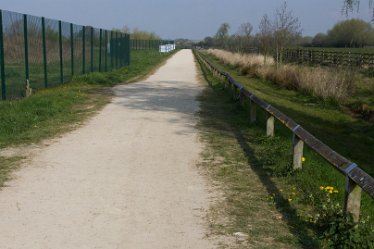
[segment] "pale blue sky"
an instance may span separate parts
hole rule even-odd
[[[165,38],[175,39],[179,38],[202,39],[207,36],[212,36],[223,22],[228,22],[231,26],[231,32],[235,32],[241,23],[250,22],[256,30],[262,16],[266,13],[272,17],[275,9],[281,5],[284,0],[165,0],[47,0],[0,0],[0,9],[8,10],[67,21],[79,24],[109,29],[114,28],[120,28],[126,25],[131,28],[136,28],[154,32]],[[338,21],[346,18],[341,12],[343,0],[287,0],[288,6],[301,21],[304,35],[313,35],[319,32],[324,32]],[[355,12],[349,17],[358,17],[370,22],[372,12],[368,7],[368,0],[363,0],[359,13]]]

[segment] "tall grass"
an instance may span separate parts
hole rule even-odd
[[[261,55],[253,55],[234,53],[216,49],[209,49],[208,52],[216,57],[224,63],[233,67],[238,68],[243,75],[247,75],[258,78],[268,80],[281,86],[288,89],[292,89],[302,91],[318,97],[324,100],[332,100],[340,103],[345,101],[353,92],[354,75],[352,72],[345,70],[336,68],[314,67],[295,65],[282,65],[278,67],[275,66],[273,58],[265,57]]]

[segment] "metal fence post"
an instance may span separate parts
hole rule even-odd
[[[111,66],[111,70],[113,70],[114,63],[113,59],[114,53],[114,45],[113,38],[114,34],[113,36],[113,31],[110,31],[110,52]]]
[[[130,65],[131,55],[130,40],[130,34],[127,34],[127,47],[126,45],[127,51],[127,66]]]
[[[44,85],[46,89],[48,86],[48,79],[47,62],[47,58],[46,41],[45,23],[45,19],[46,18],[42,17],[42,38],[43,56],[43,61],[44,79]]]
[[[5,60],[4,51],[4,45],[3,28],[3,24],[2,11],[0,8],[0,67],[1,81],[1,85],[2,99],[5,100],[6,98],[6,86],[5,67],[5,63],[4,58]]]
[[[99,38],[100,36],[99,40],[100,38],[99,45],[99,72],[101,72],[101,68],[102,64],[101,62],[102,58],[102,29],[100,29]]]
[[[109,31],[105,30],[105,47],[104,52],[105,50],[104,64],[104,68],[105,72],[109,71],[107,69],[107,63],[108,47],[108,32]]]
[[[118,59],[119,59],[118,57],[119,53],[118,49],[119,51],[118,40],[118,32],[115,32],[115,66],[117,70],[118,66]]]
[[[70,39],[71,55],[71,74],[73,77],[74,73],[74,32],[73,25],[74,24],[70,23]]]
[[[93,54],[94,56],[93,50],[94,30],[92,26],[90,29],[90,68],[91,70],[89,71],[93,72],[94,71],[93,66],[94,68],[94,61]]]
[[[83,26],[82,29],[82,74],[85,74],[85,39],[86,41],[85,36],[85,26]]]
[[[64,83],[63,65],[63,59],[62,42],[62,24],[61,20],[58,21],[59,33],[59,48],[60,64],[60,82],[61,84]]]
[[[23,15],[24,33],[24,47],[25,65],[25,73],[26,83],[29,79],[29,67],[28,50],[28,38],[27,19],[27,15],[25,14]]]

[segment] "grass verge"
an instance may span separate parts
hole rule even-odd
[[[22,144],[37,143],[44,139],[49,138],[68,131],[74,128],[81,122],[85,120],[110,101],[111,95],[109,87],[119,83],[130,82],[141,77],[146,75],[171,55],[169,54],[161,54],[157,51],[133,51],[131,65],[111,72],[101,73],[92,73],[75,77],[71,83],[64,84],[53,88],[44,89],[37,91],[31,97],[19,100],[7,101],[0,102],[0,148]],[[12,158],[0,158],[0,185],[6,178],[7,173],[14,163]]]
[[[203,132],[203,139],[208,143],[208,149],[205,154],[204,168],[211,171],[214,179],[224,183],[225,201],[217,207],[218,211],[213,211],[211,215],[226,213],[228,218],[228,222],[215,222],[213,218],[212,229],[213,233],[222,233],[231,234],[235,230],[244,231],[249,235],[249,242],[256,248],[318,248],[323,247],[323,243],[320,239],[322,229],[316,221],[316,216],[321,215],[317,207],[326,200],[326,193],[320,190],[320,186],[334,186],[338,191],[329,196],[331,202],[341,205],[344,195],[344,178],[314,152],[306,148],[303,169],[296,172],[291,172],[291,132],[276,123],[276,137],[268,138],[264,136],[266,114],[258,111],[258,121],[255,125],[249,124],[248,103],[243,106],[234,100],[223,88],[222,83],[206,74],[206,78],[212,85],[212,89],[206,90],[201,99],[201,125]],[[240,76],[234,69],[221,65],[211,56],[210,61],[229,73],[260,97],[273,104],[298,121],[300,115],[304,122],[318,122],[314,128],[322,128],[327,125],[325,119],[335,122],[339,127],[339,119],[334,120],[335,116],[328,117],[337,111],[318,102],[309,109],[307,104],[309,99],[299,93],[277,88],[274,85]],[[364,193],[362,203],[362,217],[374,216],[374,201]],[[326,137],[336,137],[339,132],[332,127],[323,133],[331,132],[330,136],[320,136],[324,142]],[[277,217],[285,223],[289,233],[281,225],[277,226]],[[269,211],[272,204],[281,215]],[[252,183],[255,178],[260,180],[260,184]],[[323,115],[324,119],[313,119],[319,115]],[[365,148],[367,153],[371,156],[368,148]],[[327,114],[323,113],[326,109]]]

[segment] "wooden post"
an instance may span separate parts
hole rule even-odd
[[[255,104],[251,99],[250,104],[250,121],[251,123],[255,123],[256,121],[256,106]]]
[[[346,187],[345,194],[344,207],[344,211],[351,214],[354,221],[357,222],[359,221],[360,209],[361,199],[361,195],[362,189],[354,182],[348,177],[346,177]]]
[[[303,151],[304,143],[299,137],[294,134],[293,135],[293,148],[292,152],[293,162],[293,168],[294,170],[301,169],[302,167],[302,163]]]
[[[266,135],[272,137],[274,136],[274,116],[273,116],[270,114],[268,114],[266,125]]]

